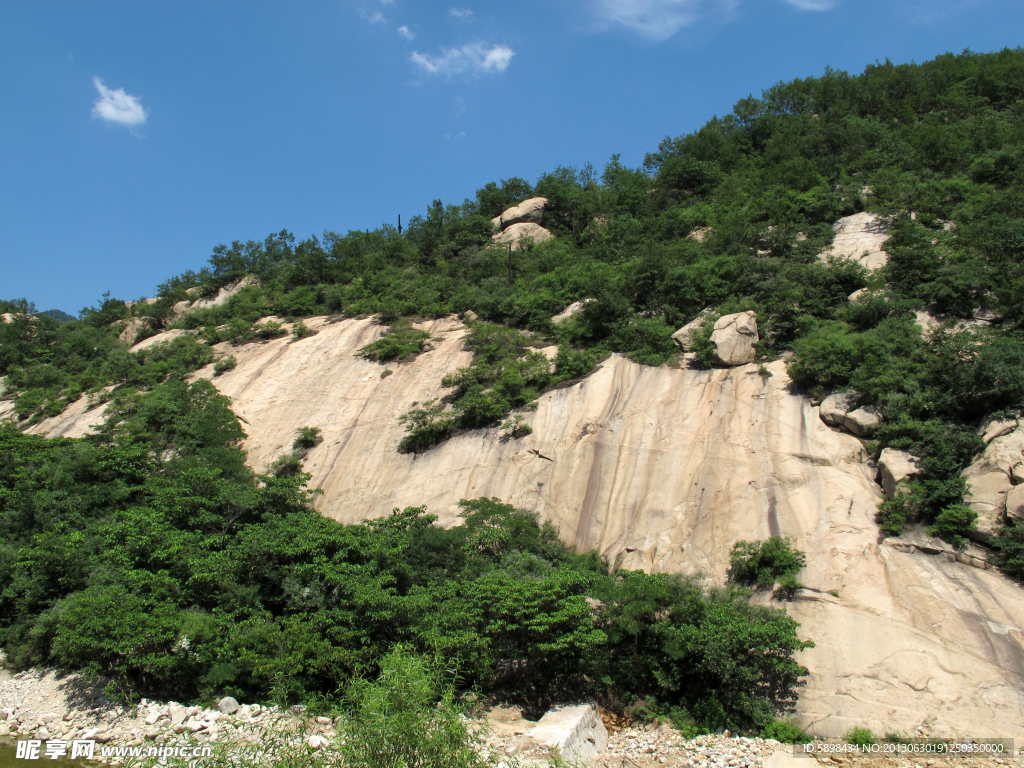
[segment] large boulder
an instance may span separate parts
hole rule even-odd
[[[1009,514],[1008,497],[1014,486],[1014,472],[1024,459],[1024,431],[1015,420],[1011,422],[999,422],[987,425],[984,436],[988,443],[983,453],[961,473],[968,485],[965,501],[978,515],[976,539],[985,540],[994,533],[1004,515]]]
[[[500,226],[503,230],[517,223],[526,223],[541,224],[543,217],[543,212],[548,200],[543,197],[536,197],[525,200],[518,205],[508,209],[500,215]]]
[[[548,230],[535,223],[516,223],[509,226],[503,231],[492,236],[493,243],[511,243],[513,251],[519,249],[524,241],[538,243],[553,239],[554,235]]]
[[[831,257],[847,258],[857,262],[870,271],[886,265],[889,257],[883,246],[889,236],[877,215],[872,213],[863,212],[839,219],[833,226],[836,234],[832,245],[820,254],[821,260],[826,261]]]
[[[748,364],[754,361],[756,355],[755,344],[759,341],[755,311],[748,311],[720,317],[716,322],[710,340],[715,345],[714,358],[716,364],[731,367]]]
[[[854,396],[852,392],[842,392],[840,393],[834,393],[826,397],[821,403],[819,409],[819,416],[822,421],[830,426],[842,428],[844,418],[850,409]]]
[[[866,408],[862,407],[850,412],[846,413],[843,419],[843,426],[846,430],[859,437],[865,437],[871,434],[881,423],[882,419],[879,413],[872,408]]]
[[[881,453],[878,462],[879,478],[887,497],[892,498],[901,493],[906,492],[906,479],[920,472],[917,462],[917,458],[906,452],[886,447]]]
[[[704,310],[697,317],[672,334],[672,338],[682,351],[687,352],[692,343],[692,334],[701,327],[712,310],[709,308]]]

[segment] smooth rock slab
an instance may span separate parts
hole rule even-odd
[[[860,437],[867,436],[872,432],[881,424],[882,420],[880,415],[872,409],[866,408],[859,408],[854,411],[847,413],[843,419],[843,425],[849,432]]]
[[[593,703],[583,705],[556,707],[548,711],[528,734],[534,742],[558,750],[558,754],[562,760],[571,763],[590,760],[607,749],[608,743],[608,734]]]
[[[552,323],[559,324],[568,320],[583,311],[586,305],[596,300],[589,298],[574,302],[567,307],[560,313],[552,317]]]
[[[689,348],[692,343],[692,334],[703,325],[707,317],[711,313],[711,309],[705,309],[694,319],[673,333],[671,337],[680,348],[685,352],[689,351]]]

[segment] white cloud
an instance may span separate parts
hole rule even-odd
[[[99,94],[93,106],[92,115],[106,121],[132,127],[144,124],[148,116],[147,112],[142,106],[139,98],[128,94],[122,89],[107,89],[99,77],[94,77],[93,82]]]
[[[834,9],[842,0],[784,0],[789,4],[804,10],[817,11],[824,11]]]
[[[381,12],[377,11],[367,17],[367,20],[372,24],[386,24],[386,19]]]
[[[476,42],[452,49],[442,48],[442,55],[435,56],[414,51],[409,58],[420,70],[427,74],[447,76],[467,72],[474,74],[481,74],[506,71],[515,53],[511,48],[503,45],[495,45],[488,47],[484,42]]]
[[[410,30],[408,26],[404,25],[397,28],[397,33],[405,39],[410,41],[414,39],[417,35],[414,31]]]
[[[607,26],[621,25],[655,41],[667,40],[683,28],[708,15],[732,12],[737,7],[739,0],[593,0],[595,12],[600,22]]]
[[[473,9],[465,8],[460,8],[454,7],[448,10],[448,15],[458,18],[468,18],[474,15]]]

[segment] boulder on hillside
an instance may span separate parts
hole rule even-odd
[[[592,297],[579,301],[573,302],[560,313],[552,317],[552,323],[557,324],[563,323],[583,311],[586,305],[595,301]]]
[[[517,223],[509,226],[503,231],[492,236],[492,241],[496,243],[511,243],[513,251],[519,249],[524,241],[538,243],[553,239],[554,235],[548,230],[535,223]]]
[[[687,352],[692,343],[692,334],[703,325],[708,315],[712,312],[712,308],[706,308],[695,318],[672,334],[672,338],[682,351]]]
[[[505,229],[517,223],[526,223],[541,224],[543,217],[543,212],[548,200],[543,197],[534,197],[526,200],[515,206],[504,211],[499,218],[501,228]]]
[[[864,437],[869,435],[881,424],[882,420],[881,416],[875,409],[868,407],[862,407],[850,412],[846,413],[843,419],[843,427],[851,433],[859,437]]]
[[[820,259],[825,262],[831,257],[841,257],[853,260],[870,270],[874,270],[883,266],[888,262],[888,255],[883,246],[889,236],[882,225],[879,215],[863,212],[850,216],[841,218],[833,225],[836,234],[832,245],[820,254]]]
[[[744,365],[754,361],[756,354],[755,345],[759,340],[755,312],[749,311],[720,317],[716,322],[710,340],[715,345],[714,359],[716,364],[730,367]]]
[[[854,397],[854,393],[850,392],[832,393],[822,401],[819,408],[819,416],[821,420],[830,426],[843,428],[843,421],[852,404]]]
[[[917,462],[917,458],[906,452],[886,447],[881,453],[878,462],[879,476],[880,482],[887,497],[892,498],[901,493],[906,492],[906,479],[920,472]]]

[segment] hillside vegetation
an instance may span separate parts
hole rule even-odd
[[[150,305],[106,298],[68,323],[37,315],[26,300],[0,303],[13,321],[0,326],[0,370],[23,425],[57,413],[85,392],[113,402],[106,425],[95,438],[46,441],[5,427],[0,454],[0,641],[20,664],[43,662],[104,671],[130,692],[157,690],[183,697],[235,691],[266,697],[326,695],[401,642],[460,659],[466,683],[542,701],[564,690],[597,692],[608,701],[647,702],[699,727],[761,727],[789,701],[798,678],[795,625],[778,612],[750,608],[736,590],[709,592],[684,578],[610,573],[597,556],[570,552],[530,516],[488,500],[466,502],[464,524],[444,532],[419,508],[364,526],[340,526],[311,512],[302,477],[255,477],[235,446],[242,429],[212,386],[184,378],[212,360],[209,342],[257,340],[260,318],[377,314],[395,333],[366,354],[398,364],[428,343],[408,327],[409,319],[472,312],[473,366],[451,373],[453,407],[429,403],[406,416],[408,450],[425,450],[454,431],[498,423],[547,387],[587,374],[602,356],[617,351],[646,366],[673,363],[679,353],[669,336],[704,310],[757,312],[760,358],[792,353],[790,376],[813,397],[849,387],[885,417],[870,448],[897,447],[922,458],[908,493],[882,505],[879,521],[890,534],[923,520],[954,540],[973,525],[960,472],[982,447],[976,431],[985,420],[1024,408],[1024,49],[944,56],[920,65],[875,64],[856,77],[840,71],[777,85],[689,135],[666,139],[634,170],[613,157],[603,170],[558,168],[531,183],[517,177],[486,185],[460,205],[435,202],[401,234],[391,226],[300,240],[287,232],[215,248],[207,268],[170,278]],[[887,217],[889,264],[871,275],[850,260],[821,261],[838,218],[865,210]],[[514,252],[491,245],[491,218],[532,195],[548,198],[544,224],[556,238]],[[148,318],[149,332],[173,326],[200,332],[133,355],[116,336],[130,318]],[[1009,525],[994,539],[1006,573],[1024,578],[1024,532]],[[258,279],[224,304],[175,317],[174,303],[213,294],[247,275]],[[948,330],[925,336],[914,320],[915,309],[946,316]],[[532,340],[560,345],[554,373],[528,348]],[[583,299],[593,299],[569,322],[553,325],[551,316]],[[980,310],[997,320],[990,325],[955,326]],[[861,288],[873,289],[855,304],[847,296]]]

